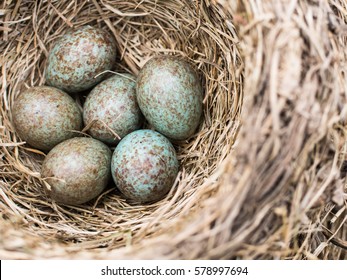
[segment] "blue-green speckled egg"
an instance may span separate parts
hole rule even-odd
[[[98,196],[106,187],[110,177],[111,151],[105,144],[93,138],[76,137],[67,140],[54,147],[47,155],[42,165],[41,176],[51,187],[47,188],[47,192],[55,201],[59,203],[75,205],[84,203]]]
[[[47,84],[61,89],[70,93],[80,92],[89,89],[105,78],[104,74],[95,78],[96,75],[106,70],[111,70],[115,62],[116,56],[116,51],[115,40],[110,34],[103,30],[92,26],[84,26],[62,36],[54,45],[49,54],[45,75]]]
[[[192,136],[199,125],[202,113],[202,109],[203,95],[201,82],[195,69],[185,60],[171,56],[159,56],[148,61],[140,71],[137,80],[137,98],[139,106],[143,114],[150,124],[158,131],[171,139],[182,140]]]
[[[56,88],[44,86],[30,88],[20,94],[15,101],[12,112],[12,117],[16,131],[21,138],[33,147],[46,151],[51,149],[60,142],[76,136],[76,131],[81,130],[83,123],[82,118],[82,114],[74,100],[66,93]]]
[[[138,130],[129,134],[120,141],[113,154],[111,164],[111,173],[116,185],[125,197],[140,202],[149,202],[159,200],[169,191],[173,184],[177,175],[179,166],[175,150],[169,140],[157,132],[150,130]]]
[[[111,77],[94,87],[88,96],[84,104],[83,113],[84,122],[87,127],[90,124],[89,134],[95,138],[112,145],[117,144],[120,140],[113,134],[115,133],[121,138],[122,138],[131,132],[140,128],[143,117],[136,101],[136,86],[135,77],[129,74],[119,74]]]

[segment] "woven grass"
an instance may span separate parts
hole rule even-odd
[[[182,259],[347,259],[347,189],[345,184],[347,147],[346,115],[347,111],[347,27],[347,5],[345,1],[280,1],[276,0],[202,1],[179,0],[175,1],[144,0],[140,1],[95,0],[89,1],[24,1],[7,1],[0,7],[1,99],[0,136],[0,257],[4,259],[60,258],[99,259],[109,258],[128,259],[155,259],[159,258]],[[108,30],[115,36],[119,53],[116,71],[128,71],[136,74],[149,58],[160,53],[186,57],[199,68],[204,78],[204,118],[198,132],[187,141],[174,143],[181,163],[180,171],[172,191],[164,200],[149,205],[129,204],[112,185],[96,200],[78,207],[57,205],[45,196],[43,183],[40,177],[40,166],[45,154],[27,146],[15,133],[11,120],[11,109],[15,99],[24,88],[44,84],[44,72],[48,52],[55,40],[72,27],[77,28],[85,24],[95,25]]]

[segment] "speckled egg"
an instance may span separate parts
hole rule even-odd
[[[179,166],[175,150],[169,140],[157,132],[150,130],[138,130],[129,134],[120,141],[113,154],[111,164],[111,170],[112,176],[116,185],[125,197],[140,202],[149,202],[159,200],[169,191],[173,184],[177,175]]]
[[[104,74],[95,78],[96,75],[106,70],[111,70],[115,62],[116,56],[116,51],[115,40],[110,34],[103,30],[92,26],[84,26],[66,34],[57,41],[51,50],[49,54],[45,75],[47,84],[61,89],[70,93],[80,92],[89,89],[105,78]]]
[[[15,101],[12,112],[13,123],[20,138],[25,141],[33,147],[45,151],[49,150],[59,143],[65,140],[76,136],[76,132],[82,129],[82,114],[74,100],[66,93],[56,88],[44,86],[30,88],[20,94]]]
[[[84,203],[98,196],[106,187],[110,177],[111,150],[103,143],[97,140],[92,138],[77,137],[65,141],[59,144],[50,151],[46,157],[42,165],[41,176],[49,185],[47,192],[55,201],[59,203],[75,205]]]
[[[88,95],[83,108],[83,118],[86,126],[91,125],[89,132],[91,136],[111,145],[119,143],[119,138],[113,133],[115,133],[121,138],[122,138],[131,132],[140,128],[143,117],[136,101],[136,86],[135,77],[129,74],[119,74],[111,77],[97,85]]]
[[[185,60],[171,56],[159,56],[148,61],[140,71],[137,80],[137,98],[140,109],[150,124],[158,131],[171,139],[182,140],[192,136],[200,122],[202,111],[203,94],[201,82],[195,69]]]

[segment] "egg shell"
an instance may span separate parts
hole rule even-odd
[[[143,114],[150,124],[159,132],[172,139],[181,140],[188,138],[193,134],[199,125],[202,113],[202,109],[203,95],[201,82],[196,71],[186,60],[171,56],[159,56],[148,61],[140,71],[137,80],[137,98],[139,106]]]
[[[59,144],[50,151],[46,157],[42,165],[41,176],[51,187],[46,191],[55,201],[59,203],[75,205],[84,203],[98,196],[106,187],[110,177],[111,150],[106,145],[99,141],[92,138],[77,137],[65,141]]]
[[[138,130],[129,134],[120,141],[112,156],[111,167],[112,176],[115,183],[119,190],[123,193],[125,197],[140,202],[151,202],[161,199],[171,188],[174,182],[178,172],[179,166],[175,150],[169,140],[162,135],[152,130]]]
[[[83,110],[83,118],[86,127],[91,123],[92,124],[89,130],[90,135],[99,140],[109,144],[117,144],[120,140],[111,132],[113,131],[121,138],[122,138],[131,132],[140,128],[143,117],[136,100],[136,86],[135,77],[129,74],[121,74],[119,75],[115,75],[95,86],[86,99]]]
[[[114,38],[108,33],[102,29],[90,26],[83,26],[64,35],[56,42],[49,53],[45,75],[47,84],[61,89],[67,92],[72,93],[80,92],[89,89],[105,78],[105,73],[95,78],[96,75],[104,71],[113,69],[116,57],[116,47]]]
[[[25,141],[33,147],[45,151],[49,150],[59,143],[76,135],[75,131],[81,130],[83,124],[82,119],[82,114],[74,100],[66,93],[56,88],[44,86],[30,88],[20,94],[15,101],[12,112],[13,123],[20,138]]]

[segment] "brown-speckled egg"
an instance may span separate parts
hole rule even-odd
[[[97,77],[94,76],[106,70],[111,70],[115,62],[116,56],[116,48],[114,38],[107,32],[99,28],[91,26],[83,26],[62,36],[54,45],[49,54],[45,75],[47,84],[61,89],[69,93],[80,92],[89,89],[105,78],[104,74]]]
[[[123,193],[125,197],[140,202],[151,202],[161,199],[171,188],[178,173],[179,165],[174,147],[167,138],[157,132],[150,130],[138,130],[129,134],[122,139],[114,151],[111,163],[111,172],[114,181],[119,190]]]
[[[82,114],[74,100],[66,93],[56,88],[44,86],[30,88],[20,94],[15,101],[12,112],[13,123],[20,138],[25,141],[33,147],[46,151],[50,150],[59,143],[65,140],[76,136],[76,132],[82,128]]]
[[[77,137],[65,141],[59,144],[50,151],[46,157],[42,165],[41,176],[49,185],[47,192],[55,201],[59,203],[75,205],[84,203],[98,196],[106,187],[110,177],[111,150],[106,145],[99,141],[92,138]]]
[[[84,104],[83,113],[84,124],[87,126],[91,125],[88,133],[95,138],[109,144],[116,144],[119,142],[119,138],[122,138],[131,132],[140,128],[143,118],[139,107],[136,100],[136,86],[135,77],[129,74],[117,74],[98,84],[89,94]]]
[[[140,71],[137,80],[137,98],[139,106],[143,114],[150,124],[158,131],[171,139],[182,140],[192,136],[199,125],[202,113],[203,95],[201,82],[197,73],[190,63],[183,59],[171,56],[161,56],[150,59]]]

